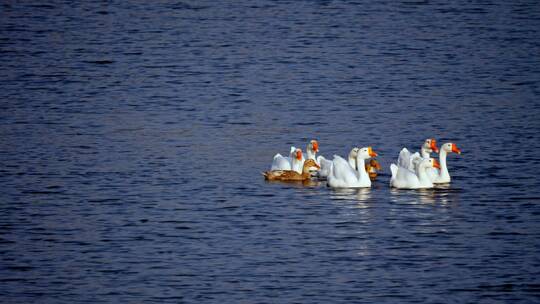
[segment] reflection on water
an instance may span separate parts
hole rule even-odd
[[[456,203],[459,199],[460,193],[460,189],[454,188],[449,184],[441,184],[437,185],[432,189],[424,189],[406,190],[387,187],[385,182],[383,185],[375,185],[371,188],[332,188],[328,187],[326,181],[320,181],[316,179],[310,179],[303,181],[271,181],[265,180],[265,183],[270,184],[281,185],[285,187],[302,188],[319,188],[325,195],[327,191],[328,197],[332,200],[343,200],[354,201],[358,203],[357,207],[363,208],[367,208],[369,203],[377,203],[378,199],[373,196],[374,192],[379,196],[384,193],[390,192],[390,201],[397,204],[440,204],[444,205],[452,203]]]
[[[295,187],[317,187],[321,185],[321,182],[317,180],[313,179],[307,179],[309,180],[299,181],[273,181],[265,180],[266,183],[271,184],[276,184],[289,185]]]
[[[372,189],[368,188],[349,189],[343,188],[341,189],[331,189],[329,195],[331,199],[336,200],[354,200],[360,202],[365,202],[371,199],[371,193]],[[358,207],[365,207],[368,205],[360,204],[359,203]]]
[[[440,204],[444,205],[456,203],[460,200],[459,199],[460,191],[456,189],[451,188],[450,184],[446,184],[444,185],[439,185],[432,189],[400,190],[393,188],[390,189],[391,196],[390,197],[392,202],[402,204]]]

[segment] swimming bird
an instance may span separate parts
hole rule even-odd
[[[319,145],[317,140],[313,139],[308,144],[306,148],[307,159],[311,159],[316,160],[316,154],[319,150]]]
[[[406,148],[402,149],[398,158],[398,163],[397,161],[398,166],[404,167],[410,169],[408,170],[414,171],[415,167],[412,161],[419,157],[426,158],[430,158],[430,153],[434,152],[438,154],[439,150],[436,144],[436,140],[432,138],[427,138],[422,145],[419,154],[418,152],[411,154]],[[401,154],[404,152],[405,150],[405,154]]]
[[[390,167],[392,175],[390,182],[390,186],[394,188],[401,189],[413,189],[432,188],[433,184],[427,174],[426,169],[431,167],[440,168],[439,164],[435,159],[431,158],[425,158],[419,157],[412,161],[415,167],[415,171],[412,171],[409,169],[392,163]]]
[[[303,167],[302,173],[299,173],[293,170],[281,170],[269,171],[262,173],[266,180],[275,181],[304,181],[310,179],[311,175],[309,170],[311,167],[320,168],[313,159],[309,159],[304,162]]]
[[[302,171],[302,167],[303,163],[302,158],[303,158],[302,154],[301,149],[296,148],[293,146],[291,146],[289,157],[285,157],[278,153],[274,156],[273,161],[271,167],[271,171],[282,170],[293,170],[299,173],[303,172]]]
[[[370,159],[365,165],[366,170],[371,180],[372,181],[376,180],[376,179],[378,175],[377,171],[381,170],[382,169],[378,161],[374,159]]]
[[[446,158],[448,153],[455,153],[461,155],[461,151],[455,143],[446,143],[441,146],[439,157],[440,169],[438,173],[431,181],[435,184],[439,184],[450,183],[451,179],[446,163]]]
[[[327,176],[328,186],[335,188],[358,188],[371,187],[371,181],[368,174],[365,169],[365,166],[361,165],[357,165],[355,170],[354,164],[348,163],[345,159],[335,154],[332,163],[332,172]],[[378,155],[373,151],[371,147],[365,147],[360,149],[359,149],[356,155],[356,164],[364,164],[365,160]]]
[[[321,155],[317,157],[317,161],[321,168],[318,173],[318,177],[321,179],[326,179],[328,176],[332,171],[333,164],[332,160],[326,159]],[[356,163],[356,157],[359,150],[359,148],[355,147],[353,148],[352,148],[348,156],[348,162],[350,166],[356,169],[357,168]]]
[[[311,159],[315,161],[319,166],[320,164],[316,158],[316,154],[319,150],[318,140],[312,139],[308,144],[306,148],[307,159]],[[310,169],[312,177],[313,176],[315,176],[317,171],[321,168],[319,167],[320,168],[312,167]],[[305,160],[304,157],[303,159],[302,157],[302,164]]]

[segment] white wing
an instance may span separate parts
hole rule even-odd
[[[392,187],[402,189],[413,189],[418,188],[419,181],[417,176],[412,171],[405,168],[396,166],[393,163],[391,166],[392,174],[391,183],[390,181]]]
[[[324,178],[331,174],[333,165],[333,162],[324,158],[323,156],[318,156],[317,159],[317,161],[321,168],[319,171],[319,177]]]
[[[397,164],[400,167],[409,168],[410,164],[411,153],[409,152],[407,148],[404,148],[400,151]]]
[[[400,151],[397,163],[398,167],[405,168],[413,172],[414,172],[415,168],[415,163],[421,160],[422,158],[418,152],[411,154],[409,150],[405,148],[404,148]]]
[[[392,176],[391,177],[390,183],[392,184],[393,181],[397,175],[398,167],[398,166],[392,163],[390,166]]]
[[[355,171],[349,164],[346,160],[341,157],[337,155],[334,155],[333,164],[332,174],[335,179],[341,181],[346,185],[350,185],[354,184],[358,182],[358,177]]]
[[[273,161],[271,167],[271,171],[280,170],[291,170],[292,168],[292,160],[295,156],[295,152],[296,148],[293,146],[291,146],[290,149],[289,157],[285,157],[278,153],[274,156]]]
[[[278,170],[291,170],[291,163],[290,158],[286,157],[284,157],[280,154],[279,153],[274,156],[271,168],[271,171]]]

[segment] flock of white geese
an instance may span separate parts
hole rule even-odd
[[[263,173],[265,179],[275,181],[305,181],[314,178],[327,181],[328,186],[334,188],[362,188],[371,187],[372,180],[376,179],[377,171],[382,168],[373,158],[377,156],[372,147],[354,148],[350,151],[347,160],[335,154],[332,160],[327,159],[321,155],[316,156],[320,146],[316,140],[311,140],[306,147],[306,158],[300,148],[291,147],[289,156],[283,156],[278,153],[274,156],[270,170]],[[425,140],[419,152],[412,153],[405,147],[400,152],[397,162],[390,165],[391,174],[390,187],[401,189],[420,189],[433,188],[435,184],[446,184],[452,181],[446,163],[447,153],[462,153],[455,143],[444,143],[439,150],[435,139],[430,138]],[[439,153],[439,161],[431,157],[431,153]]]

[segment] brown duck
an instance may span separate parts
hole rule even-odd
[[[382,169],[379,163],[374,159],[372,159],[368,162],[370,163],[365,164],[365,168],[368,173],[371,180],[374,181],[377,177],[378,174],[377,171]]]
[[[301,174],[295,171],[291,170],[279,170],[269,171],[262,173],[266,180],[273,181],[304,181],[310,179],[310,168],[314,167],[320,170],[320,166],[312,159],[307,159],[303,165],[303,169]]]

